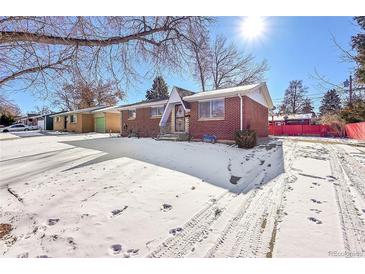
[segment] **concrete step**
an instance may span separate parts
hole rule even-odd
[[[171,141],[177,141],[179,137],[177,136],[160,136],[156,138],[156,140],[160,140]]]
[[[187,133],[165,133],[167,134],[162,134],[157,137],[156,140],[160,140],[177,141],[188,141],[189,139],[189,137]]]

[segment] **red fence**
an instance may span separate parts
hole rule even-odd
[[[365,140],[365,122],[362,122],[358,123],[346,124],[346,135],[350,138],[354,139]]]
[[[272,135],[277,135],[298,136],[319,136],[323,137],[330,136],[336,136],[337,134],[333,132],[329,126],[325,125],[279,125],[281,126],[273,125],[269,125],[269,134]]]

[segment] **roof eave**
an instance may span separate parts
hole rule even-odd
[[[152,102],[148,102],[141,104],[133,104],[125,106],[117,107],[116,109],[120,111],[125,110],[129,110],[133,109],[149,107],[156,106],[164,104],[165,104],[169,101],[166,99],[164,100],[163,100]]]

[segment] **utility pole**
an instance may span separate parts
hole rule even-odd
[[[350,75],[349,80],[349,101],[350,107],[352,107],[353,97],[352,81],[352,75]]]
[[[347,87],[349,88],[348,93],[349,91],[349,107],[352,108],[353,98],[353,83],[352,76],[351,73],[349,79],[346,79],[345,83],[344,81],[344,85],[345,89]]]

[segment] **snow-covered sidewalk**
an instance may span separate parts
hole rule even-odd
[[[13,229],[0,240],[0,255],[8,257],[228,257],[320,257],[331,256],[331,251],[361,254],[365,250],[364,229],[365,208],[364,185],[365,178],[364,155],[362,148],[339,145],[273,139],[250,150],[244,150],[220,144],[155,141],[151,139],[134,139],[110,137],[106,134],[70,134],[19,139],[0,142],[0,224],[10,224]]]

